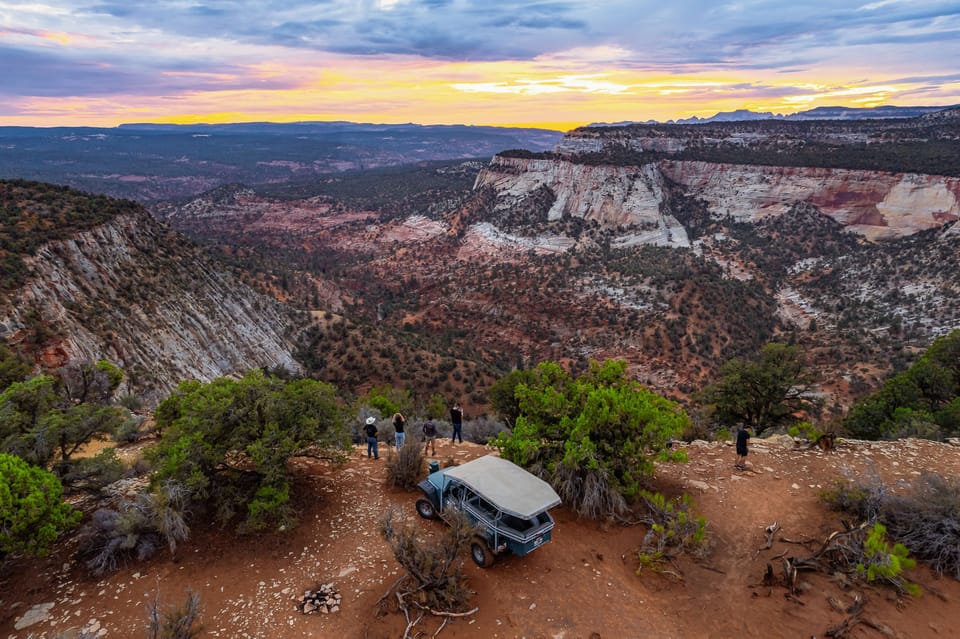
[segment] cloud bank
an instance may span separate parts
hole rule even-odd
[[[157,0],[25,2],[0,0],[0,99],[7,103],[1,118],[9,123],[48,122],[51,113],[123,121],[125,111],[170,118],[356,118],[416,119],[415,115],[453,122],[459,112],[467,123],[576,122],[577,106],[595,111],[580,114],[582,121],[619,117],[675,117],[744,106],[774,110],[818,104],[819,97],[841,98],[850,104],[903,103],[948,104],[960,102],[956,62],[960,57],[960,2],[882,0],[838,7],[835,0],[787,4],[765,0],[729,2],[678,0],[669,3],[629,0],[519,2],[515,0],[227,0],[211,1]],[[503,103],[504,94],[516,99],[512,113]]]

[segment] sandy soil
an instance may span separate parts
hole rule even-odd
[[[473,639],[496,637],[537,639],[791,637],[820,637],[847,615],[831,608],[828,596],[848,606],[855,595],[824,574],[803,573],[803,593],[791,600],[785,588],[760,585],[768,562],[781,577],[780,554],[808,555],[828,533],[840,528],[839,517],[818,503],[818,491],[838,478],[877,472],[893,489],[902,490],[925,469],[955,477],[960,469],[960,448],[916,440],[891,443],[843,442],[832,452],[795,448],[783,440],[757,440],[750,453],[751,471],[735,471],[731,446],[698,442],[686,446],[691,462],[660,467],[654,487],[669,494],[691,493],[699,513],[708,518],[713,549],[705,560],[682,559],[670,574],[636,573],[635,553],[646,529],[605,525],[579,520],[562,507],[554,511],[557,522],[554,541],[524,558],[505,557],[485,571],[466,561],[479,612],[448,624],[439,636]],[[158,593],[167,604],[181,603],[188,588],[201,594],[205,637],[254,638],[354,637],[401,638],[406,624],[401,615],[374,616],[375,603],[401,573],[386,544],[379,536],[377,523],[388,506],[398,506],[427,531],[441,532],[443,524],[418,519],[412,507],[417,495],[384,488],[384,458],[369,461],[359,449],[338,472],[321,463],[301,462],[302,524],[289,534],[240,539],[215,530],[197,530],[172,560],[168,554],[97,581],[72,560],[69,542],[48,559],[31,562],[8,561],[0,577],[0,637],[54,638],[58,632],[92,627],[111,638],[145,636],[146,603]],[[868,601],[864,617],[895,634],[891,636],[860,623],[846,636],[855,638],[894,636],[906,639],[956,636],[960,629],[960,583],[920,568],[910,575],[924,590],[919,598],[899,602],[885,589],[861,588]],[[304,590],[331,581],[344,597],[341,611],[327,615],[303,615],[294,607]],[[465,460],[490,452],[470,444],[454,446],[445,442],[438,447],[439,459]],[[14,625],[31,607],[52,602],[49,619],[17,631]],[[776,521],[783,526],[771,548],[764,550],[764,527]],[[431,635],[440,624],[432,620],[419,626]],[[806,547],[793,541],[811,540]]]

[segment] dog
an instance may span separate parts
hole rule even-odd
[[[819,448],[824,451],[829,451],[835,449],[835,434],[831,432],[828,432],[821,435],[818,439],[816,443]]]

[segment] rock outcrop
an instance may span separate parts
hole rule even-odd
[[[0,308],[0,335],[13,344],[32,345],[37,364],[50,369],[74,360],[106,358],[121,367],[127,375],[128,391],[140,394],[147,404],[157,403],[181,381],[194,378],[202,381],[259,367],[280,367],[296,372],[302,368],[293,355],[291,338],[300,320],[274,300],[258,294],[202,256],[199,250],[140,210],[65,239],[47,243],[25,261],[32,275]]]
[[[672,213],[664,192],[665,179],[680,186],[688,196],[704,201],[715,219],[729,218],[750,223],[783,214],[798,202],[808,202],[849,230],[874,241],[908,236],[960,218],[960,178],[930,175],[842,169],[722,164],[699,161],[667,160],[636,166],[579,163],[569,158],[530,158],[496,157],[478,177],[477,187],[488,186],[496,190],[496,208],[509,208],[535,189],[546,185],[556,197],[547,217],[552,220],[568,215],[634,231],[619,238],[621,245],[644,244],[690,246],[687,231]]]
[[[478,176],[475,188],[490,186],[497,192],[496,209],[509,209],[528,194],[545,185],[556,197],[547,214],[547,220],[554,221],[569,216],[596,222],[603,226],[630,228],[632,232],[619,240],[628,245],[636,242],[639,230],[642,243],[685,247],[690,245],[685,229],[672,215],[662,212],[664,200],[663,174],[656,165],[632,166],[596,166],[559,159],[536,159],[496,157]]]
[[[851,231],[873,240],[893,239],[936,227],[960,218],[960,178],[926,175],[842,169],[716,164],[704,162],[666,161],[658,165],[666,177],[683,186],[689,194],[706,201],[714,216],[753,222],[783,214],[799,201],[809,203]]]

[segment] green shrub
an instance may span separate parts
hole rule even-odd
[[[21,553],[40,556],[45,556],[59,535],[77,525],[81,517],[81,513],[62,501],[62,486],[54,475],[15,456],[0,453],[0,556],[9,553]]]
[[[792,437],[802,438],[813,444],[817,443],[825,432],[811,422],[804,421],[790,426],[786,432]]]
[[[125,468],[114,447],[102,450],[93,457],[75,459],[70,465],[64,468],[62,482],[75,490],[80,489],[92,492],[96,492],[108,485],[122,478],[125,473]]]
[[[443,395],[438,393],[433,393],[429,398],[426,405],[426,418],[435,420],[445,418],[448,414],[448,408],[447,401]]]
[[[858,401],[851,409],[843,423],[845,429],[854,436],[869,439],[892,439],[911,436],[933,439],[958,434],[956,428],[960,426],[960,404],[955,403],[960,397],[960,328],[936,340],[921,358],[908,369],[887,379],[880,390]]]
[[[240,528],[240,532],[252,532],[262,530],[273,524],[282,532],[296,525],[297,520],[290,504],[290,486],[286,482],[276,485],[260,485],[252,499],[247,505],[247,517]]]
[[[589,370],[579,378],[572,377],[554,362],[541,362],[526,381],[518,381],[514,389],[519,413],[512,431],[501,433],[494,443],[505,458],[529,469],[549,482],[568,506],[583,517],[600,518],[623,513],[639,493],[642,480],[654,471],[654,459],[682,461],[685,457],[682,451],[672,451],[668,444],[682,433],[690,419],[676,403],[662,397],[626,377],[626,363],[621,361],[591,362]]]
[[[892,584],[900,593],[908,593],[915,596],[919,594],[919,587],[905,579],[902,574],[906,570],[910,570],[916,567],[916,561],[908,557],[909,552],[904,544],[896,543],[891,547],[886,539],[886,527],[876,522],[863,543],[863,561],[857,564],[856,569],[861,576],[865,576],[868,582],[880,581]]]
[[[943,477],[934,473],[923,473],[911,490],[892,494],[875,475],[862,478],[857,482],[839,481],[832,487],[821,492],[820,498],[832,508],[852,515],[860,521],[882,523],[892,539],[912,549],[915,557],[930,564],[939,574],[948,574],[960,580],[960,480]]]
[[[143,407],[143,401],[140,396],[132,393],[125,393],[119,397],[118,402],[120,405],[135,413],[140,411]]]
[[[649,526],[640,549],[637,554],[640,564],[637,575],[645,569],[656,569],[669,558],[680,553],[691,553],[701,557],[708,549],[707,536],[707,522],[705,518],[692,516],[692,501],[687,494],[673,500],[668,500],[663,494],[641,491],[641,497],[647,513],[640,520]]]
[[[905,493],[891,494],[884,499],[881,518],[892,538],[908,546],[917,558],[927,562],[940,574],[947,574],[960,580],[960,481],[956,478],[946,478],[936,473],[924,473],[916,482],[914,489]]]
[[[699,403],[710,411],[719,424],[729,427],[741,423],[751,428],[757,436],[767,429],[790,424],[796,420],[796,413],[816,410],[820,404],[812,392],[816,384],[816,377],[806,365],[802,351],[798,346],[772,342],[763,346],[755,360],[732,359],[722,366],[717,381],[703,389],[698,398]]]
[[[8,386],[14,383],[23,381],[29,373],[31,368],[28,362],[9,349],[5,342],[0,342],[0,392],[4,391]],[[0,283],[0,288],[2,288],[2,283]]]
[[[121,372],[109,363],[101,361],[76,363],[58,370],[56,375],[41,375],[9,385],[0,395],[0,451],[14,454],[37,466],[50,467],[61,479],[62,485],[69,486],[74,476],[85,478],[86,472],[76,472],[74,455],[91,441],[99,437],[110,436],[123,426],[130,415],[126,411],[106,404]]]
[[[397,388],[387,384],[372,388],[357,400],[357,405],[363,407],[371,407],[384,416],[390,416],[397,412],[407,415],[413,414],[413,402],[409,390]]]
[[[144,418],[132,416],[124,422],[113,435],[116,442],[129,444],[137,442],[145,435],[143,427],[144,422]]]
[[[290,469],[287,462],[293,457],[306,454],[340,458],[346,439],[343,424],[343,409],[332,386],[309,379],[287,381],[252,370],[239,380],[220,378],[209,383],[189,382],[180,385],[175,393],[161,403],[156,412],[157,426],[164,432],[161,441],[149,454],[156,468],[155,482],[172,479],[184,486],[198,506],[209,506],[223,524],[242,514],[246,514],[246,522],[238,522],[238,530],[259,530],[271,524],[284,529],[295,523],[290,505]]]

